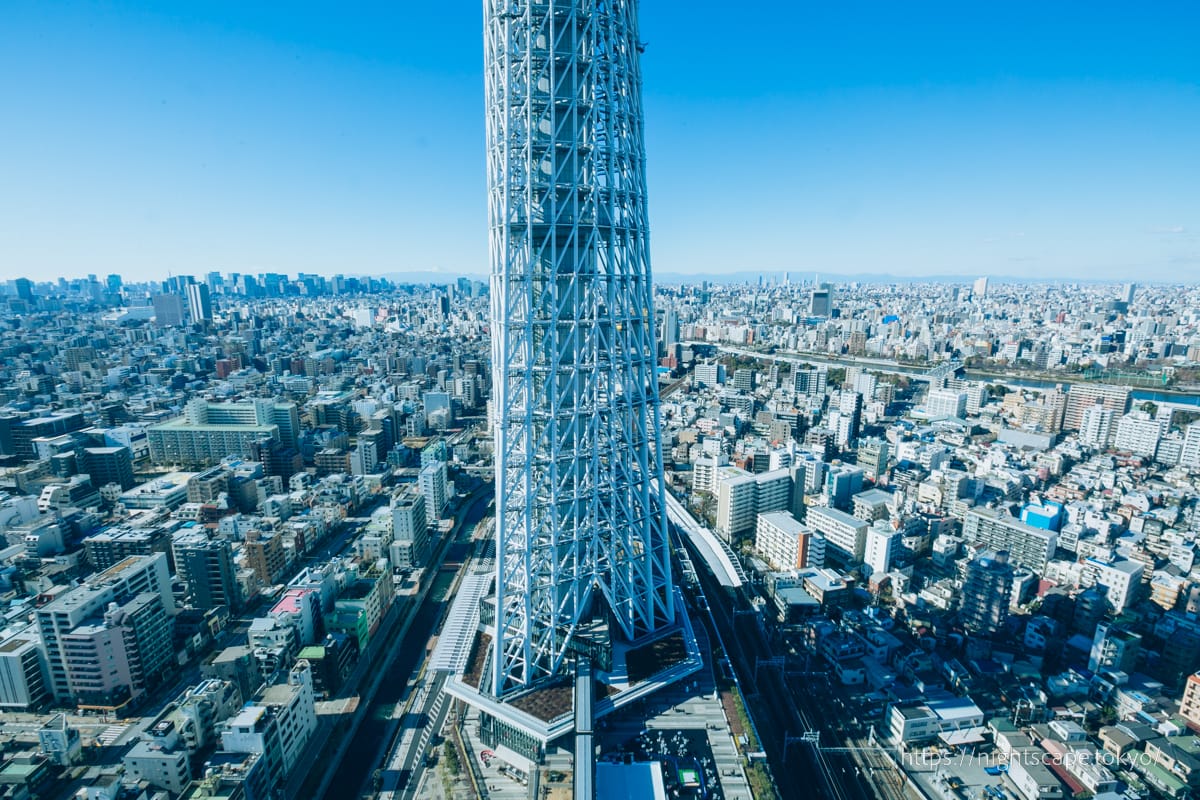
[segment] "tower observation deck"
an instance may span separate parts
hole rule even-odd
[[[602,613],[628,642],[651,638],[676,619],[663,491],[653,303],[649,259],[636,0],[485,0],[485,84],[493,366],[492,426],[495,439],[497,530],[495,619],[485,684],[499,698],[562,675],[579,629]]]

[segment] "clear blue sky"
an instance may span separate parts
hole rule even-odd
[[[649,0],[641,11],[653,269],[659,273],[789,270],[808,273],[977,274],[1128,279],[1200,279],[1200,3],[1174,2],[692,2]],[[118,273],[136,279],[205,271],[363,273],[421,270],[487,272],[480,2],[394,2],[371,4],[258,3],[245,0],[77,2],[7,0],[0,19],[0,278]]]

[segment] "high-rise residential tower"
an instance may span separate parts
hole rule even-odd
[[[663,492],[653,304],[649,264],[637,7],[635,0],[485,0],[486,141],[489,196],[497,527],[497,586],[489,690],[500,698],[562,673],[579,630],[607,606],[615,630],[631,641],[647,638],[673,624],[675,615]]]
[[[959,617],[968,632],[979,635],[992,635],[1003,627],[1007,618],[1012,594],[1014,567],[1010,564],[1007,551],[985,553],[967,564],[964,583],[961,591]]]

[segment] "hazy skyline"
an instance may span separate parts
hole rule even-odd
[[[1200,274],[1200,65],[1192,39],[1200,14],[1192,3],[982,6],[957,3],[824,5],[776,3],[742,9],[728,3],[643,3],[641,14],[652,256],[654,272],[707,274],[761,270],[801,273],[981,274],[1120,280],[1185,280]],[[0,96],[5,97],[5,124],[0,135],[0,279],[117,272],[133,280],[203,272],[376,273],[435,270],[482,275],[487,269],[480,4],[362,4],[351,15],[333,5],[289,4],[286,16],[274,6],[227,2],[200,4],[54,4],[13,2],[0,29]]]

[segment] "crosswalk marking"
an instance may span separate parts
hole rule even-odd
[[[124,724],[117,724],[106,727],[95,739],[101,746],[111,746],[122,736],[128,726]]]

